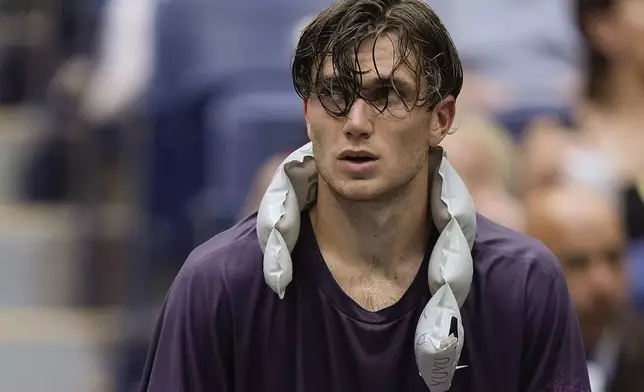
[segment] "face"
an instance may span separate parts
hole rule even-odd
[[[640,44],[644,38],[644,1],[640,0],[615,0],[616,5],[614,11],[609,14],[600,16],[591,27],[595,36],[593,40],[597,42],[605,53],[609,59],[620,61],[622,63],[631,65],[639,69],[644,69],[644,47]]]
[[[362,71],[361,95],[371,102],[358,98],[349,109],[347,116],[334,116],[326,111],[324,107],[335,108],[334,102],[342,100],[341,95],[329,91],[325,94],[313,95],[305,102],[305,114],[308,125],[308,135],[313,143],[313,150],[320,177],[320,186],[325,187],[343,199],[357,201],[378,200],[392,197],[405,188],[413,185],[422,176],[428,176],[428,154],[431,146],[437,146],[450,129],[455,111],[454,99],[449,97],[430,111],[423,107],[413,105],[413,99],[428,86],[417,86],[414,71],[402,65],[393,70],[399,56],[395,37],[382,36],[375,43],[367,41],[359,48],[357,61]],[[333,85],[334,74],[332,64],[329,58],[323,65],[321,76],[326,85]],[[377,108],[383,106],[387,101],[387,109],[381,113]]]
[[[627,278],[625,264],[623,258],[623,234],[616,214],[603,213],[598,209],[588,209],[587,213],[576,216],[562,217],[559,228],[550,243],[553,251],[557,256],[563,268],[570,294],[579,317],[585,339],[591,342],[597,340],[607,325],[613,321],[627,301]]]
[[[641,44],[644,39],[644,1],[640,0],[621,0],[618,15],[620,29],[626,42],[625,54],[632,56],[632,60],[640,67],[644,67],[644,49]]]

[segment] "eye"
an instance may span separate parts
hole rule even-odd
[[[620,249],[610,249],[605,252],[605,256],[606,260],[610,266],[615,267],[620,266],[623,258],[623,251]]]
[[[570,254],[572,255],[565,256],[561,258],[562,265],[569,271],[581,271],[585,270],[588,266],[590,261],[587,255],[579,254]]]
[[[344,115],[347,110],[348,104],[347,95],[338,89],[335,90],[331,87],[325,86],[321,86],[317,88],[315,93],[317,98],[328,113],[335,117],[340,117]]]
[[[393,87],[389,86],[386,86],[379,89],[379,99],[381,100],[385,100],[390,103],[400,101],[400,97]]]
[[[318,97],[326,103],[331,103],[339,105],[343,105],[346,100],[345,95],[339,91],[334,91],[325,87],[320,89],[317,93]]]
[[[401,98],[394,88],[390,85],[383,85],[383,86],[370,90],[364,90],[361,95],[367,100],[376,103],[389,103],[399,101]]]

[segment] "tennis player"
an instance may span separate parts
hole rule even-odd
[[[155,392],[445,392],[590,392],[584,348],[575,314],[558,261],[540,242],[502,227],[477,214],[468,191],[439,146],[450,132],[463,79],[461,61],[449,35],[434,11],[422,0],[340,0],[318,15],[304,30],[297,47],[292,70],[295,88],[302,98],[310,143],[289,155],[279,167],[260,204],[259,211],[199,247],[191,254],[172,286],[161,312],[148,358],[141,390]]]

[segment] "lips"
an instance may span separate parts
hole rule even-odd
[[[356,163],[361,163],[373,161],[378,159],[376,155],[368,151],[362,150],[348,150],[341,153],[339,157],[340,160],[348,161]]]

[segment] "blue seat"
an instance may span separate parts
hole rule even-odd
[[[266,68],[259,68],[224,75],[210,87],[208,102],[204,110],[202,120],[206,134],[206,185],[211,191],[223,185],[223,176],[228,163],[224,151],[229,143],[230,127],[231,106],[232,102],[240,102],[240,97],[251,96],[258,93],[266,94],[271,93],[290,95],[298,102],[296,106],[300,109],[301,116],[302,103],[295,94],[290,73],[287,68],[270,69]],[[249,109],[244,110],[252,116],[251,110],[264,110],[260,109]]]
[[[170,105],[206,90],[225,75],[250,69],[267,68],[277,68],[288,69],[295,46],[295,32],[301,23],[331,4],[332,0],[310,0],[306,1],[284,0],[238,0],[233,2],[220,0],[165,0],[159,4],[156,19],[156,70],[153,85],[153,99],[155,106]]]
[[[302,22],[330,4],[331,0],[296,1],[292,0],[240,0],[233,2],[218,0],[164,0],[158,4],[155,22],[155,70],[148,97],[148,106],[153,125],[153,139],[164,139],[155,143],[152,155],[159,158],[152,164],[153,182],[150,187],[152,197],[165,200],[150,200],[154,215],[171,216],[184,215],[190,200],[207,188],[218,190],[221,185],[217,174],[223,172],[221,131],[216,117],[212,114],[231,97],[250,90],[275,90],[274,84],[279,80],[280,88],[292,90],[290,79],[272,77],[270,69],[279,69],[281,74],[288,74],[295,43],[295,31]],[[206,167],[220,169],[211,170],[204,182],[199,177],[204,154],[208,154]],[[163,173],[185,173],[190,179],[177,182],[176,178]],[[181,141],[173,145],[171,137],[180,138],[188,135],[193,142]],[[200,145],[198,140],[205,138],[207,133],[209,142]]]
[[[531,122],[542,116],[546,116],[554,119],[558,121],[563,125],[567,127],[571,126],[573,122],[572,114],[572,110],[567,107],[554,106],[550,107],[528,107],[524,108],[507,110],[496,115],[496,121],[502,126],[510,132],[515,139],[520,139],[523,133]]]
[[[252,181],[261,165],[273,155],[291,152],[307,142],[306,129],[301,99],[292,91],[269,91],[245,92],[230,98],[225,104],[218,107],[213,111],[215,125],[220,132],[214,141],[224,143],[220,146],[215,146],[222,154],[216,165],[208,165],[215,171],[219,171],[217,178],[221,180],[217,189],[218,200],[207,203],[217,209],[216,214],[234,221],[238,217],[244,202],[250,190]]]

